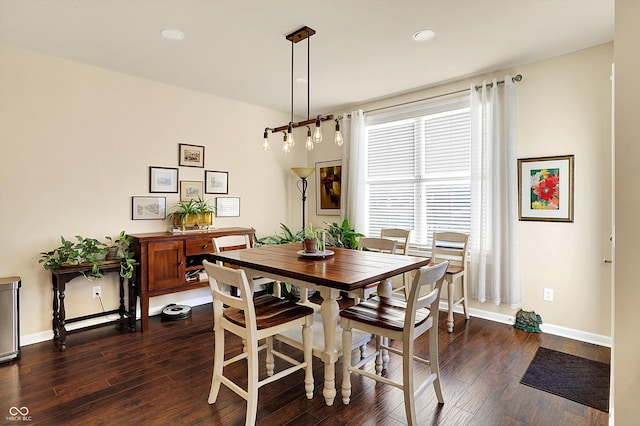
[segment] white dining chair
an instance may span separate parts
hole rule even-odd
[[[432,239],[431,259],[430,264],[436,264],[445,261],[450,261],[445,276],[445,280],[447,284],[447,300],[448,304],[447,327],[448,332],[453,332],[454,328],[454,319],[453,312],[456,305],[462,304],[465,320],[469,320],[468,301],[466,259],[468,245],[469,235],[464,233],[452,232],[434,232]],[[456,282],[460,282],[461,292],[460,298],[455,299]]]
[[[351,373],[355,373],[403,390],[406,417],[409,425],[417,425],[415,400],[429,385],[433,385],[439,403],[444,403],[441,387],[438,354],[438,327],[439,295],[448,263],[446,261],[437,265],[423,267],[418,270],[414,278],[407,302],[393,297],[385,297],[377,296],[346,309],[340,312],[340,324],[343,330],[342,338],[344,347],[350,347],[352,340],[352,330],[359,330],[376,335],[376,347],[374,352],[367,355],[353,366],[351,354],[344,354],[343,361],[342,399],[345,405],[349,404],[351,393]],[[402,380],[398,381],[382,376],[384,351],[402,356]],[[429,359],[424,359],[416,355],[414,349],[414,340],[428,331],[429,335]],[[414,362],[429,366],[430,374],[420,385],[414,383]],[[402,343],[402,349],[398,349],[385,343],[385,341],[397,341]],[[375,357],[375,373],[368,370],[365,366]],[[425,295],[421,296],[422,287],[431,287],[431,291]]]
[[[254,297],[244,270],[225,267],[205,260],[203,265],[208,275],[213,299],[214,334],[215,334],[212,383],[208,399],[209,404],[215,404],[222,383],[247,401],[246,425],[254,425],[257,416],[258,388],[304,368],[304,388],[307,399],[312,399],[314,386],[312,366],[312,335],[313,309],[296,303],[269,295]],[[273,348],[273,338],[283,331],[298,327],[302,328],[303,362]],[[246,390],[229,376],[224,375],[224,368],[231,364],[246,359],[248,365]],[[225,331],[235,334],[246,342],[245,348],[237,355],[225,360]],[[266,378],[259,379],[258,352],[266,348]],[[274,355],[292,366],[276,373],[275,368]],[[223,284],[238,288],[239,296],[233,296],[222,290]],[[259,346],[259,341],[266,341]]]
[[[213,237],[212,240],[214,252],[221,252],[249,248],[252,246],[248,235],[225,235],[227,236]],[[254,292],[266,291],[271,285],[273,289],[273,294],[279,297],[280,295],[280,288],[279,283],[271,279],[263,277],[252,277],[251,279],[253,286]],[[237,290],[231,289],[232,292]]]

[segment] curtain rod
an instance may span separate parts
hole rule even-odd
[[[386,106],[364,111],[366,113],[373,112],[406,105],[425,101],[439,98],[452,95],[467,92],[471,90],[469,88],[459,90],[429,97],[401,103]],[[523,78],[521,74],[517,74],[517,75],[511,78],[513,82],[520,82]],[[499,80],[501,81],[497,81],[497,85],[504,84],[504,80]],[[474,86],[474,90],[478,90],[483,86]],[[493,87],[493,82],[488,84],[487,83],[487,87]]]

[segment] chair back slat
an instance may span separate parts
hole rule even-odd
[[[216,237],[212,238],[214,248],[214,252],[221,252],[240,249],[250,248],[250,241],[248,235],[225,235],[227,236]]]
[[[458,265],[463,266],[465,263],[468,245],[468,234],[453,232],[434,232],[432,240],[431,263],[439,263],[444,260],[449,260],[452,265]]]
[[[414,278],[407,303],[407,317],[405,321],[405,328],[415,323],[415,315],[417,310],[422,308],[429,307],[432,316],[437,317],[439,302],[439,293],[441,289],[445,273],[449,264],[448,260],[435,265],[426,266],[419,269]],[[433,289],[425,295],[421,295],[421,288],[428,286]]]
[[[361,237],[358,241],[358,250],[365,250],[374,251],[393,254],[395,252],[397,245],[397,241],[384,238],[368,237]]]
[[[409,241],[411,232],[412,231],[398,228],[389,228],[383,229],[381,231],[380,237],[390,239],[397,241],[396,254],[400,254],[407,255],[409,247]]]
[[[255,324],[255,310],[253,304],[253,294],[243,269],[234,269],[226,267],[204,260],[203,265],[208,275],[214,303],[214,312],[222,308],[222,305],[227,305],[245,312],[246,320],[248,325]],[[233,296],[223,291],[223,284],[235,287],[239,290],[239,296]]]

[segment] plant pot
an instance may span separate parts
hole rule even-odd
[[[303,242],[304,246],[304,251],[307,253],[316,253],[318,250],[318,240],[315,238],[311,239],[305,238]]]
[[[213,213],[206,213],[204,214],[188,214],[184,216],[178,215],[173,216],[173,224],[174,228],[179,229],[183,227],[189,229],[194,229],[203,228],[212,225],[213,221]]]
[[[108,252],[106,256],[107,261],[108,260],[112,260],[117,258],[117,254],[118,248],[114,246],[110,247],[108,247]]]

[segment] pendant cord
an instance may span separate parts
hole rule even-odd
[[[309,121],[310,117],[310,40],[311,36],[308,36],[307,39],[308,44],[307,61],[307,118]]]
[[[290,122],[294,122],[293,121],[294,112],[293,114],[294,101],[294,43],[292,40],[291,45],[291,113]]]

